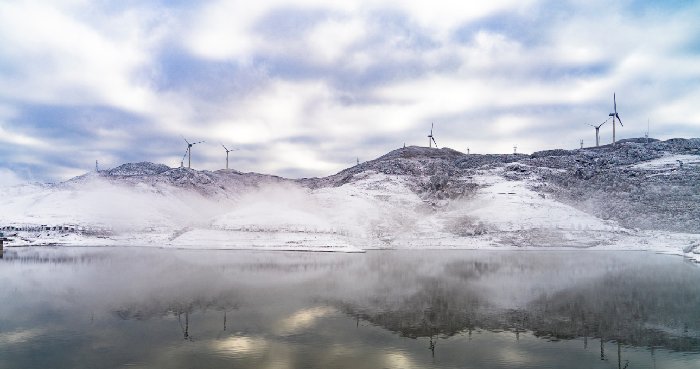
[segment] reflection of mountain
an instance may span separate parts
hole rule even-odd
[[[4,250],[3,256],[4,262],[8,262],[28,264],[88,264],[105,260],[110,256],[102,252],[83,252],[75,254],[59,254],[36,249],[24,250],[20,253],[15,250]]]
[[[512,309],[499,307],[492,302],[488,294],[475,288],[468,282],[457,283],[442,279],[423,280],[418,291],[402,296],[371,296],[362,304],[345,301],[330,302],[346,314],[407,337],[431,337],[436,335],[451,336],[467,330],[482,329],[492,331],[532,332],[536,336],[552,339],[573,339],[581,337],[595,337],[641,347],[661,347],[666,349],[689,352],[700,352],[700,295],[697,290],[697,271],[692,268],[679,268],[668,264],[664,269],[647,275],[638,270],[609,273],[585,283],[575,284],[558,291],[542,294],[523,307]],[[465,271],[459,275],[471,275],[477,271]],[[658,274],[665,274],[669,278],[657,279]]]
[[[45,249],[11,250],[12,257],[2,262],[2,314],[29,327],[51,314],[80,315],[79,320],[93,313],[109,312],[113,318],[145,322],[125,325],[149,327],[163,320],[170,330],[180,323],[183,328],[182,337],[188,338],[194,327],[197,339],[205,332],[221,332],[226,323],[226,310],[238,329],[251,329],[262,335],[299,336],[318,329],[336,333],[335,309],[329,309],[327,304],[355,319],[366,321],[404,337],[452,336],[468,330],[530,332],[539,337],[558,339],[597,337],[636,346],[650,346],[682,351],[700,351],[700,269],[677,258],[646,253],[586,252],[377,251],[359,255],[324,253],[197,252],[193,251],[102,249],[93,258],[94,249]]]
[[[593,283],[579,286],[556,293],[539,297],[528,307],[531,329],[538,335],[561,337],[579,337],[585,335],[617,340],[627,344],[638,346],[658,346],[673,350],[688,351],[700,351],[700,296],[697,292],[697,274],[695,270],[668,265],[665,270],[656,271],[668,275],[669,279],[659,280],[654,274],[634,273],[627,272],[606,275]]]
[[[362,307],[346,302],[339,302],[335,303],[339,310],[349,315],[364,320],[409,338],[428,337],[436,335],[445,335],[450,336],[474,325],[478,311],[482,309],[487,302],[474,291],[460,290],[455,288],[440,286],[437,281],[430,281],[425,283],[422,289],[415,294],[407,297],[398,304],[387,305],[380,303],[374,307]],[[375,299],[379,302],[380,298]]]
[[[221,295],[214,297],[208,297],[200,296],[193,299],[185,298],[175,301],[160,301],[156,299],[151,299],[137,305],[125,306],[114,310],[113,313],[122,320],[142,320],[157,317],[172,315],[188,314],[197,311],[205,311],[209,310],[224,311],[230,311],[238,309],[239,303],[233,293],[226,295]]]

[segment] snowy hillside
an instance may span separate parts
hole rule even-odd
[[[110,170],[84,175],[56,185],[34,185],[0,189],[3,200],[0,227],[17,235],[11,245],[35,244],[136,245],[193,248],[260,248],[267,249],[357,251],[374,248],[428,248],[571,247],[629,249],[655,249],[696,256],[700,249],[700,139],[660,141],[628,140],[617,145],[577,150],[550,150],[527,155],[467,155],[453,150],[410,147],[395,150],[377,159],[354,166],[329,177],[294,180],[233,170],[199,171],[150,163],[129,163]]]

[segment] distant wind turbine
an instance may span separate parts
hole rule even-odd
[[[590,126],[594,128],[595,128],[596,134],[596,147],[599,147],[599,130],[601,127],[603,125],[609,120],[611,119],[609,118],[602,123],[598,125],[588,124]]]
[[[221,146],[225,149],[226,153],[226,169],[229,169],[229,152],[233,151],[237,151],[238,150],[237,148],[235,149],[230,150],[226,148],[222,143]]]
[[[435,143],[435,147],[438,148],[438,146],[434,138],[433,133],[434,123],[431,123],[431,128],[430,133],[427,137],[429,138],[429,148],[432,147],[432,143]]]
[[[514,145],[513,150],[514,148],[514,154],[517,154],[517,145]]]
[[[619,122],[621,126],[623,126],[616,108],[616,101],[615,92],[614,95],[614,111],[608,115],[613,118],[612,125],[613,123],[613,139],[612,143],[614,147],[616,141],[615,136],[615,119],[616,117]]]
[[[646,142],[648,145],[649,139],[650,130],[650,126],[649,117],[648,120],[648,125],[646,133],[645,131],[645,136]]]
[[[184,154],[188,156],[188,168],[191,168],[191,154],[192,146],[193,146],[200,143],[204,143],[206,141],[202,141],[191,143],[185,139],[183,136],[183,140],[187,143],[187,147],[186,154]],[[183,157],[183,162],[184,160],[184,155]]]

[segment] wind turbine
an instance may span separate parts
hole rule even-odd
[[[226,148],[223,144],[221,144],[224,149],[225,149],[226,153],[226,169],[229,169],[229,152],[233,151],[237,151],[239,149],[234,149],[230,150]]]
[[[200,143],[204,143],[206,141],[202,141],[191,143],[185,139],[183,136],[183,140],[188,144],[186,154],[188,157],[188,169],[191,168],[191,152],[192,146],[193,146]],[[184,155],[183,157],[183,162],[184,160]]]
[[[513,149],[514,147],[514,155],[517,154],[517,145],[514,145]]]
[[[596,147],[599,147],[599,131],[600,127],[606,123],[610,118],[608,118],[602,123],[598,125],[588,124],[590,126],[595,128],[596,132]]]
[[[432,143],[435,143],[437,149],[438,147],[438,146],[434,138],[433,133],[434,123],[431,123],[431,128],[430,133],[427,137],[429,138],[429,148],[432,147]]]
[[[649,139],[649,135],[650,131],[649,126],[650,128],[649,118],[648,121],[648,125],[646,133],[645,131],[645,136],[646,142],[648,145]]]
[[[616,101],[615,92],[614,95],[614,112],[613,112],[608,115],[613,118],[612,125],[613,123],[613,141],[612,143],[614,147],[616,141],[615,138],[615,119],[616,117],[619,122],[621,126],[623,126],[616,109]]]

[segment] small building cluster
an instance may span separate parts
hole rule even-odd
[[[47,225],[28,225],[16,225],[0,226],[0,230],[6,232],[35,232],[52,231],[66,233],[80,232],[84,231],[84,228],[76,225],[55,225],[51,226]]]

